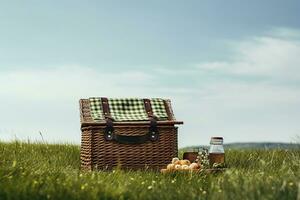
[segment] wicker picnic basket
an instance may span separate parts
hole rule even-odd
[[[123,99],[97,98],[93,97],[88,99],[80,99],[80,106],[81,128],[82,133],[81,148],[81,168],[89,170],[100,169],[111,169],[115,167],[119,167],[127,169],[159,169],[166,166],[170,162],[173,157],[177,157],[178,153],[177,136],[177,129],[176,124],[182,124],[184,122],[176,121],[172,110],[170,100],[158,99]]]

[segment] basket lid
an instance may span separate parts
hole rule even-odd
[[[172,109],[171,105],[171,101],[167,99],[155,98],[148,99],[130,98],[114,98],[96,97],[92,97],[88,99],[80,99],[80,107],[81,123],[82,125],[97,124],[104,124],[106,123],[105,119],[108,117],[114,120],[114,124],[149,124],[149,117],[156,117],[158,124],[182,124],[183,122],[176,121]]]

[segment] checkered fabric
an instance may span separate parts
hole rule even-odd
[[[144,107],[144,103],[142,99],[129,98],[125,98],[123,99],[108,99],[109,106],[111,115],[114,120],[117,121],[131,121],[148,120],[148,116]]]
[[[164,102],[164,100],[159,98],[154,98],[150,99],[150,100],[153,113],[153,115],[158,117],[161,120],[168,120],[168,114],[167,114]]]
[[[108,102],[110,110],[110,114],[115,121],[145,121],[149,119],[145,109],[143,99],[133,98],[108,98]],[[102,109],[101,98],[97,97],[92,97],[94,98],[89,98],[90,104],[91,116],[95,121],[104,120],[103,110]],[[168,118],[163,99],[155,98],[150,99],[151,104],[154,115],[160,120],[167,120]]]
[[[104,117],[102,109],[101,98],[93,97],[91,98],[89,98],[90,106],[90,110],[92,118],[96,121],[103,120],[104,120]]]

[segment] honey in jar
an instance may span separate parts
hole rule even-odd
[[[209,155],[209,160],[210,166],[213,166],[214,163],[220,164],[224,164],[225,162],[225,154],[223,144],[223,137],[212,137],[210,142]]]

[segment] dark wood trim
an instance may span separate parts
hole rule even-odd
[[[149,127],[150,123],[150,121],[140,121],[136,122],[114,122],[114,127],[119,126],[142,126]],[[157,126],[170,126],[177,125],[181,125],[184,123],[181,121],[157,121]],[[103,122],[86,122],[81,124],[81,127],[84,128],[84,127],[97,126],[105,127],[106,126],[106,122],[105,121]]]

